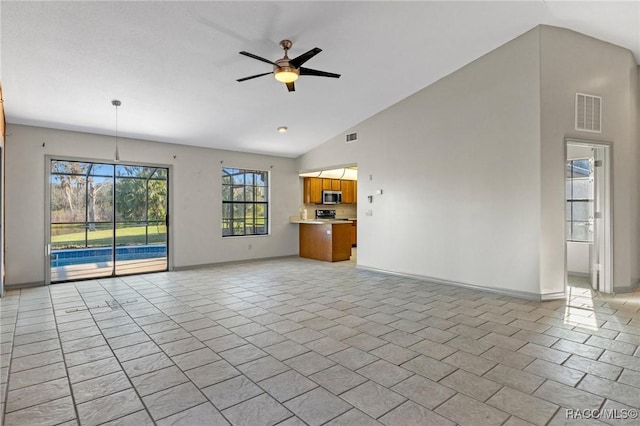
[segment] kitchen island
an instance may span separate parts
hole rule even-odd
[[[351,256],[351,238],[352,221],[346,220],[328,220],[324,219],[308,220],[298,220],[292,219],[290,223],[295,223],[299,224],[299,255],[301,257],[332,262],[349,260]]]

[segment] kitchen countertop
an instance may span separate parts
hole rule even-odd
[[[315,224],[319,225],[328,224],[352,224],[353,222],[352,220],[336,219],[316,219],[302,220],[297,217],[293,218],[290,219],[290,223],[305,224]]]
[[[304,223],[308,225],[323,225],[330,224],[353,223],[353,221],[358,219],[353,218],[341,219],[311,219],[303,220],[298,216],[291,216],[289,219],[289,223]]]

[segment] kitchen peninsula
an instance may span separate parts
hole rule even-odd
[[[295,223],[299,224],[299,255],[301,257],[332,262],[349,260],[351,256],[352,238],[352,221],[348,220],[332,219],[321,219],[303,220],[299,219],[292,219],[290,223]]]

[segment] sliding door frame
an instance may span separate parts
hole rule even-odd
[[[165,168],[167,170],[167,217],[166,221],[167,229],[167,271],[173,270],[173,213],[173,166],[169,164],[163,164],[129,161],[123,162],[94,158],[78,157],[59,155],[45,155],[45,177],[44,182],[45,188],[44,234],[45,239],[44,250],[45,285],[51,285],[51,174],[51,160],[86,162],[101,164],[107,164],[116,166],[120,165]],[[115,202],[113,203],[114,215],[113,222],[115,228]],[[113,274],[102,278],[113,278]],[[114,257],[114,271],[115,269],[115,255]],[[114,233],[114,245],[115,243],[115,231]],[[115,186],[113,196],[115,197]]]

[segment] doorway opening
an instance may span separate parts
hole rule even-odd
[[[606,293],[613,293],[612,266],[611,164],[611,148],[610,144],[569,139],[566,143],[566,171],[565,175],[566,201],[566,225],[565,229],[566,249],[566,287],[580,287]]]
[[[169,170],[164,167],[101,163],[50,158],[47,162],[49,178],[47,196],[49,209],[46,242],[46,270],[47,284],[52,283],[162,271],[168,270],[168,199]]]
[[[340,165],[299,172],[302,188],[302,204],[299,218],[305,220],[329,218],[350,220],[352,224],[350,232],[351,253],[350,260],[357,264],[358,233],[357,229],[358,197],[358,165],[354,164]],[[330,193],[329,197],[325,198],[325,193]],[[329,198],[338,196],[340,198]]]

